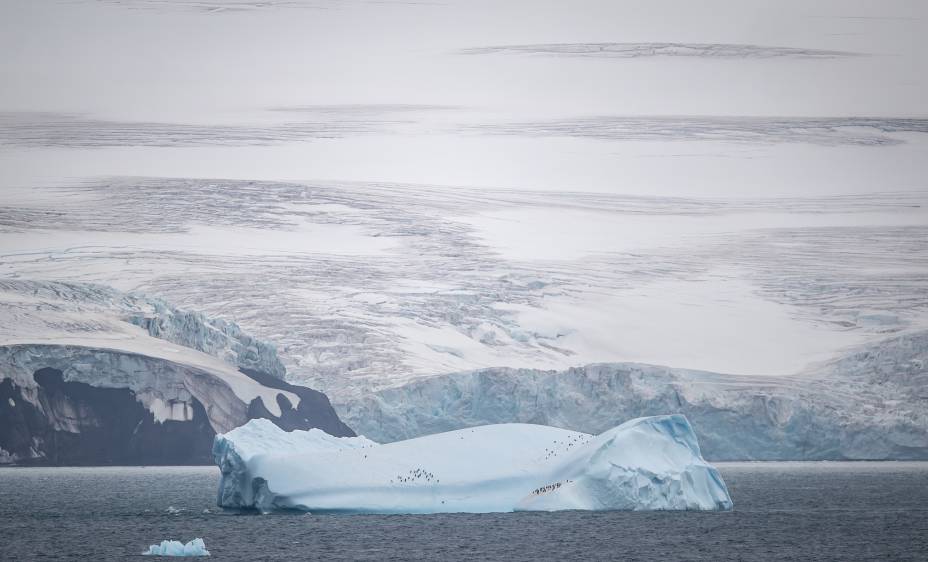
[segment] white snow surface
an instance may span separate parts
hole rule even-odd
[[[210,556],[210,552],[206,548],[203,538],[196,538],[185,544],[175,540],[164,540],[159,544],[150,546],[148,550],[142,553],[143,555],[166,556]]]
[[[492,367],[564,369],[594,362],[640,362],[759,376],[792,375],[857,345],[928,326],[928,194],[926,176],[928,73],[912,71],[928,67],[928,3],[905,0],[736,1],[647,3],[587,0],[579,10],[572,2],[457,0],[413,2],[342,0],[76,0],[56,4],[54,26],[41,2],[2,2],[0,114],[0,276],[94,282],[162,297],[183,308],[234,320],[254,335],[279,345],[289,378],[343,400],[427,376]]]
[[[718,471],[703,460],[693,429],[683,415],[637,418],[596,436],[552,427],[528,424],[503,424],[482,426],[380,445],[363,438],[332,438],[317,430],[285,432],[265,420],[253,420],[237,430],[215,436],[213,455],[222,472],[218,504],[226,508],[254,508],[264,512],[289,509],[317,512],[394,513],[487,512],[581,510],[731,510],[732,501]]]
[[[245,410],[254,399],[260,399],[271,414],[278,416],[282,413],[276,397],[283,394],[295,408],[301,399],[293,393],[266,387],[239,371],[242,366],[283,377],[284,369],[274,348],[245,334],[233,323],[175,309],[160,300],[122,293],[105,286],[37,281],[1,280],[0,285],[0,379],[11,378],[17,386],[28,389],[37,387],[32,374],[39,368],[50,367],[61,370],[65,379],[99,387],[130,388],[159,421],[190,421],[192,414],[192,397],[206,404],[222,403],[224,407],[208,408],[211,425],[217,432],[229,430],[246,420]]]
[[[430,2],[335,0],[75,0],[56,3],[52,22],[44,2],[0,2],[0,241],[0,277],[96,283],[164,298],[185,310],[237,321],[248,332],[279,347],[288,380],[320,389],[349,413],[348,422],[374,438],[403,438],[487,423],[532,420],[596,433],[632,416],[670,412],[664,406],[703,392],[722,422],[692,416],[706,449],[738,457],[749,449],[729,445],[730,403],[771,429],[764,444],[795,440],[776,454],[803,452],[806,432],[828,430],[816,455],[843,458],[925,455],[924,387],[906,384],[925,370],[915,363],[893,363],[882,382],[833,373],[826,383],[799,380],[848,350],[928,330],[928,73],[912,70],[928,67],[928,3],[905,0],[638,2],[548,2],[465,0]],[[237,344],[188,314],[101,315],[85,305],[61,312],[61,298],[27,304],[36,314],[0,313],[0,331],[34,355],[49,352],[36,341],[74,343],[60,359],[86,358],[87,371],[64,373],[88,381],[104,344],[120,346],[106,360],[175,355],[185,365],[214,361],[168,346],[179,343],[241,368],[243,360],[271,367],[264,352],[226,354]],[[630,362],[753,376],[718,385],[701,377],[671,377],[674,393],[643,384],[640,396],[545,374],[600,363]],[[123,369],[125,380],[141,380],[158,419],[186,419],[185,397]],[[481,376],[445,374],[494,369],[511,405],[482,410]],[[625,396],[629,409],[601,408]],[[506,367],[536,374],[518,379]],[[448,384],[468,392],[442,395]]]

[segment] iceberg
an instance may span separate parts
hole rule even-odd
[[[209,552],[206,548],[202,538],[196,538],[185,544],[179,541],[171,540],[164,540],[158,545],[150,545],[148,551],[143,552],[142,555],[167,556],[210,556]]]
[[[222,508],[253,509],[265,513],[280,510],[319,512],[403,514],[413,513],[590,510],[731,510],[733,503],[719,472],[702,458],[693,429],[682,414],[637,418],[596,436],[553,427],[528,424],[496,424],[448,432],[381,445],[362,437],[334,438],[319,430],[285,432],[267,420],[258,419],[215,438],[212,456],[222,472],[217,502]]]

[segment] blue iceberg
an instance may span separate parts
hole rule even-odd
[[[213,455],[222,472],[218,501],[221,507],[262,511],[291,510],[318,512],[383,513],[496,512],[578,510],[730,510],[733,504],[719,472],[702,458],[691,424],[681,414],[634,419],[597,436],[548,426],[525,424],[498,424],[453,431],[382,445],[363,438],[333,438],[318,430],[285,432],[267,420],[257,419],[228,433],[215,436]]]
[[[159,544],[151,545],[148,550],[142,553],[143,555],[164,556],[210,556],[209,552],[206,548],[202,538],[196,538],[185,544],[179,541],[171,540],[164,540]]]

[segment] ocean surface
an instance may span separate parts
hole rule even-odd
[[[214,506],[218,469],[204,467],[0,468],[0,560],[120,560],[138,557],[149,544],[165,539],[203,538],[214,560],[576,560],[928,560],[928,463],[889,462],[871,463],[718,463],[736,506],[731,513],[663,512],[583,512],[394,516],[277,514],[263,515],[223,513]]]

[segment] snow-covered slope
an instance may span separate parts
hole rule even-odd
[[[36,2],[0,2],[5,57],[0,57],[0,276],[89,281],[160,296],[185,309],[233,319],[254,336],[278,343],[290,378],[341,398],[435,374],[502,366],[557,370],[598,362],[638,362],[761,376],[793,374],[850,346],[928,326],[928,196],[926,176],[928,73],[912,71],[928,67],[928,3],[909,0],[742,1],[640,3],[586,0],[581,10],[570,2],[444,0],[437,2],[335,0],[75,0],[57,4],[55,16],[71,25],[54,27]]]
[[[787,377],[736,376],[639,364],[597,364],[561,371],[498,368],[438,376],[382,391],[346,404],[335,404],[342,417],[359,431],[378,440],[389,441],[484,424],[514,422],[545,424],[596,433],[631,417],[680,412],[692,420],[706,457],[715,460],[839,459],[928,459],[928,331],[895,337],[860,349],[803,375]]]
[[[104,338],[123,342],[110,344],[115,348],[125,347],[131,351],[132,342],[144,340],[128,324],[141,327],[149,336],[212,356],[234,367],[256,370],[282,379],[286,371],[274,347],[245,333],[234,323],[175,308],[160,299],[120,292],[107,286],[94,284],[0,279],[0,312],[5,321],[0,327],[0,344],[79,341],[91,338]]]
[[[502,512],[518,510],[644,510],[667,509],[726,510],[733,506],[726,487],[717,471],[702,459],[695,435],[684,416],[661,416],[635,419],[596,436],[546,426],[522,424],[490,425],[382,445],[360,438],[333,439],[317,431],[286,433],[263,419],[216,437],[213,452],[222,473],[218,501],[221,507],[371,513]]]
[[[232,429],[255,417],[269,417],[286,429],[320,427],[336,435],[350,435],[352,431],[339,421],[325,396],[311,389],[291,385],[280,379],[285,371],[273,347],[249,337],[234,324],[180,311],[158,300],[124,294],[96,285],[6,280],[0,286],[0,463],[129,463],[206,462],[213,434]]]
[[[25,200],[0,209],[0,276],[99,282],[125,290],[160,295],[184,309],[234,319],[252,334],[277,345],[290,381],[320,389],[336,399],[408,382],[417,377],[500,366],[559,370],[591,363],[636,362],[759,376],[794,374],[849,347],[928,327],[928,196],[917,192],[866,196],[745,199],[489,190],[413,185],[163,178],[103,178],[74,186],[33,190]]]

